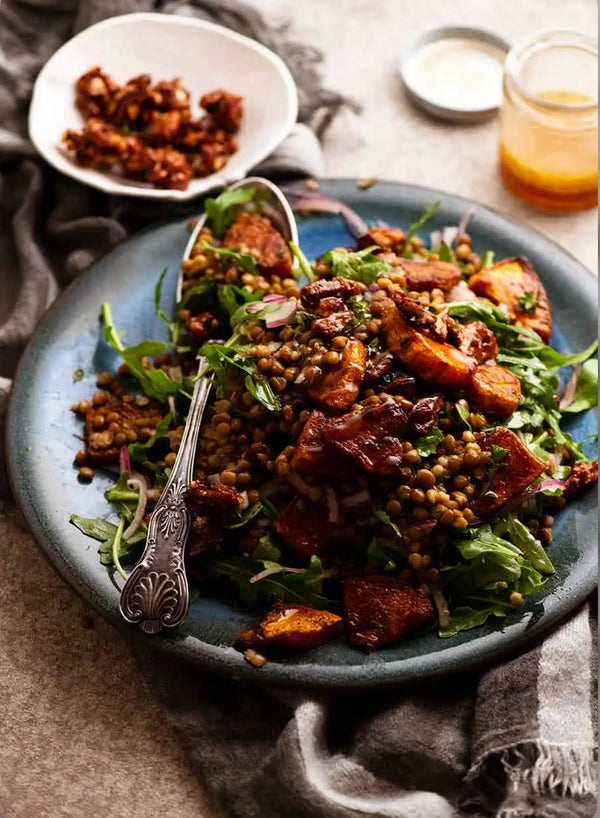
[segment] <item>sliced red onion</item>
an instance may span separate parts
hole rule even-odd
[[[136,533],[144,517],[146,510],[148,498],[146,480],[142,475],[134,472],[129,477],[127,483],[129,488],[138,490],[138,500],[136,510],[132,521],[122,535],[123,539],[127,541]]]
[[[284,571],[288,573],[302,573],[307,569],[299,568],[294,568],[286,567],[282,568],[282,567],[278,565],[267,568],[251,577],[249,580],[250,583],[254,583],[271,575]]]
[[[388,223],[381,219],[377,219],[376,221],[376,225],[378,228],[385,229],[390,229],[390,225]]]
[[[565,489],[566,485],[565,481],[554,478],[549,478],[536,485],[531,485],[527,487],[520,493],[511,499],[508,503],[503,506],[501,510],[503,514],[508,513],[521,505],[530,497],[540,492],[556,489]]]
[[[295,378],[294,384],[299,385],[305,382],[306,378],[306,377],[303,371],[302,370],[296,379]]]
[[[581,365],[578,365],[573,368],[572,374],[567,384],[562,398],[559,404],[559,409],[563,410],[569,406],[573,401],[575,395],[577,384],[582,367]]]
[[[461,234],[465,233],[469,222],[477,210],[475,206],[470,206],[463,214],[459,223],[456,234],[451,246],[455,248],[458,244],[458,239]]]
[[[281,303],[278,308],[265,317],[265,325],[267,329],[273,329],[287,324],[295,314],[298,307],[296,298],[291,298]]]
[[[248,304],[246,308],[247,312],[252,313],[260,312],[264,307],[263,301],[255,301]]]
[[[309,498],[312,488],[297,472],[290,471],[286,476],[289,483],[302,495]]]
[[[469,287],[466,281],[462,280],[447,294],[447,302],[452,303],[456,302],[458,303],[468,301],[476,300],[477,296]]]
[[[207,476],[207,483],[211,486],[213,486],[217,484],[220,480],[220,475],[219,473],[215,473]]]
[[[442,241],[449,247],[452,247],[459,233],[458,227],[454,226],[446,226],[440,230],[432,231],[430,234],[430,247],[431,251],[436,252],[440,248]]]
[[[239,508],[238,510],[242,511],[246,510],[249,506],[249,503],[247,491],[241,491],[243,492],[239,492],[241,499],[240,503]]]
[[[270,303],[281,302],[287,300],[285,296],[281,294],[271,293],[264,296],[262,300],[263,303]]]
[[[120,472],[131,472],[131,464],[130,457],[127,446],[123,446],[120,450],[119,455],[119,462]]]
[[[364,221],[354,210],[344,203],[319,191],[311,192],[290,184],[282,189],[290,202],[293,210],[302,213],[329,213],[342,216],[349,231],[357,238],[361,237],[368,232],[368,226]]]
[[[331,485],[327,484],[325,488],[325,494],[328,511],[328,520],[330,523],[337,524],[341,523],[343,519],[343,508],[335,491]]]
[[[430,518],[418,523],[419,528],[425,533],[428,533],[436,527],[439,521],[433,518]]]
[[[374,292],[378,291],[379,287],[378,287],[377,283],[373,282],[369,287],[370,292]]]
[[[269,342],[267,345],[269,352],[275,352],[279,350],[283,345],[283,342]]]
[[[442,591],[439,587],[435,587],[430,586],[431,595],[438,612],[439,625],[442,627],[446,627],[450,621],[450,613],[448,604]]]
[[[562,480],[555,478],[545,480],[535,487],[535,493],[542,491],[544,491],[556,489],[560,489],[564,490],[566,487],[566,482]]]
[[[343,507],[348,510],[357,508],[370,503],[371,497],[366,489],[351,495],[349,495],[343,498],[342,503]]]

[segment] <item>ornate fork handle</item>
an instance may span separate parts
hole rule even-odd
[[[121,594],[120,611],[126,621],[139,624],[145,633],[157,633],[163,628],[174,628],[184,620],[189,606],[189,590],[184,564],[184,551],[191,523],[191,519],[184,500],[186,490],[192,478],[197,440],[201,421],[212,382],[212,375],[205,376],[206,360],[201,357],[196,382],[189,411],[176,461],[162,495],[153,512],[149,523],[146,545],[142,556],[129,576]]]

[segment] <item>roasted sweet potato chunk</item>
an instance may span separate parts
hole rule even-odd
[[[307,389],[307,393],[314,399],[334,412],[343,412],[348,410],[357,399],[365,373],[368,353],[367,349],[361,341],[351,339],[344,348],[340,363],[331,370],[327,371],[311,382]]]
[[[348,579],[344,586],[344,602],[349,642],[368,651],[396,641],[405,634],[433,619],[434,612],[431,600],[419,590],[405,585],[395,578],[378,575],[368,575]]]
[[[424,332],[411,326],[400,313],[394,304],[390,302],[383,307],[382,324],[386,343],[400,361],[423,380],[442,387],[460,387],[468,383],[476,366],[475,361],[456,348],[447,343],[435,340]]]
[[[507,369],[496,364],[478,366],[467,389],[468,396],[475,406],[485,412],[491,412],[503,417],[507,417],[518,408],[521,395],[521,387],[518,378]]]
[[[334,451],[327,448],[324,434],[334,421],[319,410],[313,410],[308,419],[297,442],[296,449],[291,464],[292,469],[301,473],[316,474],[327,477],[336,477],[339,473],[339,465],[338,458]]]
[[[399,228],[393,228],[373,227],[363,236],[358,240],[358,248],[363,249],[375,245],[388,252],[399,253],[403,251],[405,235],[403,231]]]
[[[137,398],[127,395],[121,400],[110,397],[107,403],[86,413],[85,421],[87,462],[93,465],[107,464],[118,460],[120,450],[125,443],[118,443],[119,434],[125,435],[129,432],[134,432],[140,440],[148,439],[154,432],[156,427],[162,418],[162,411],[156,403],[145,398]],[[115,423],[119,431],[113,432],[110,427]]]
[[[321,553],[328,547],[335,532],[335,526],[329,522],[327,508],[324,502],[315,503],[298,497],[291,501],[281,514],[273,521],[273,529],[296,551],[306,557]]]
[[[598,460],[588,462],[582,461],[578,461],[573,465],[572,470],[567,478],[566,483],[565,495],[569,499],[575,498],[585,487],[597,483],[598,479]]]
[[[322,300],[336,298],[344,302],[350,297],[358,294],[364,291],[364,286],[357,282],[338,276],[331,279],[318,279],[304,286],[301,291],[300,298],[302,305],[306,310],[313,311],[319,310]]]
[[[232,249],[251,255],[255,260],[258,268],[263,275],[268,276],[277,275],[283,277],[288,277],[292,275],[293,261],[291,251],[282,236],[271,224],[268,219],[255,213],[241,212],[227,232],[223,241],[223,247]]]
[[[263,618],[258,627],[240,634],[235,645],[240,648],[266,648],[271,647],[287,651],[298,651],[313,648],[332,640],[342,633],[343,619],[338,615],[325,610],[319,610],[296,604],[278,601]]]
[[[476,515],[480,516],[494,512],[501,508],[511,499],[522,492],[544,472],[546,465],[536,458],[519,438],[511,431],[503,427],[498,427],[487,438],[485,442],[481,445],[482,449],[492,451],[494,446],[500,447],[505,450],[503,462],[493,475],[487,490],[483,495],[475,499],[470,506]]]
[[[453,289],[462,278],[461,268],[456,264],[437,260],[420,262],[408,259],[402,259],[401,267],[405,275],[407,289],[420,292],[435,289],[439,289],[446,293]]]
[[[363,407],[360,411],[352,412],[336,420],[325,429],[323,435],[329,447],[352,461],[356,466],[370,473],[385,475],[397,474],[402,462],[402,441],[407,423],[407,416],[404,410],[391,399],[383,404]]]
[[[479,364],[481,364],[488,360],[495,359],[498,352],[498,346],[496,337],[492,331],[481,321],[474,321],[467,324],[456,324],[452,330],[452,335],[456,338],[458,348],[467,355],[471,357]]]
[[[511,320],[515,323],[535,331],[547,343],[551,337],[552,321],[548,298],[544,287],[530,262],[520,257],[513,257],[501,261],[476,273],[470,277],[468,285],[476,294],[487,298],[495,304],[504,305]]]

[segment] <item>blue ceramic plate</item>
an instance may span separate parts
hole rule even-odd
[[[114,478],[99,473],[91,485],[79,484],[72,457],[80,447],[81,424],[68,407],[95,391],[95,372],[117,367],[117,356],[99,338],[99,311],[102,301],[111,300],[116,325],[126,330],[128,342],[165,337],[153,314],[153,287],[163,267],[169,267],[164,292],[174,288],[188,235],[185,221],[150,229],[121,244],[76,280],[50,310],[22,358],[13,389],[7,428],[10,473],[15,493],[36,538],[59,572],[80,594],[112,620],[118,621],[118,591],[105,568],[98,561],[97,544],[68,523],[71,512],[91,518],[108,513],[102,492]],[[574,609],[592,592],[596,579],[596,496],[590,491],[559,516],[549,553],[557,569],[544,591],[513,615],[442,641],[433,628],[368,656],[340,641],[282,661],[271,661],[260,669],[253,668],[231,647],[236,635],[256,618],[214,599],[197,599],[191,606],[186,624],[173,636],[148,637],[155,646],[231,676],[288,684],[328,687],[369,687],[421,680],[491,662],[510,651],[521,650]],[[548,288],[554,319],[553,346],[564,352],[579,351],[596,337],[596,289],[594,277],[577,261],[543,236],[479,205],[469,227],[476,250],[495,249],[497,258],[521,254],[529,257]],[[366,191],[358,191],[353,181],[323,181],[322,190],[344,200],[369,222],[380,218],[393,225],[407,226],[437,199],[442,203],[427,230],[457,223],[471,202],[426,188],[382,182]],[[310,258],[332,247],[352,242],[340,218],[324,215],[299,222],[302,247]],[[571,430],[580,438],[597,430],[595,412],[574,420]],[[73,383],[73,373],[80,368],[85,373],[83,379]]]

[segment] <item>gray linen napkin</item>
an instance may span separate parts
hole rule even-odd
[[[367,815],[391,818],[449,818],[453,816],[493,815],[502,818],[582,818],[595,812],[596,677],[595,613],[586,605],[566,624],[528,652],[476,676],[459,676],[414,689],[328,695],[303,691],[266,690],[208,676],[182,661],[132,645],[148,684],[163,705],[165,717],[180,738],[192,767],[217,801],[241,818],[284,816],[291,818],[350,818]],[[131,232],[166,214],[163,206],[108,197],[59,176],[37,159],[25,133],[27,108],[34,76],[51,53],[74,32],[102,18],[133,11],[158,10],[200,16],[228,25],[279,51],[294,73],[300,92],[300,119],[321,134],[344,102],[342,96],[322,89],[317,70],[319,53],[289,41],[285,32],[270,29],[256,12],[233,0],[153,3],[149,0],[4,0],[0,5],[0,368],[0,419],[18,356],[46,308],[70,279]],[[263,173],[319,175],[323,164],[315,138],[307,128],[299,125],[288,141],[261,167]],[[0,501],[9,502],[0,448]],[[194,204],[176,210],[194,212]]]

